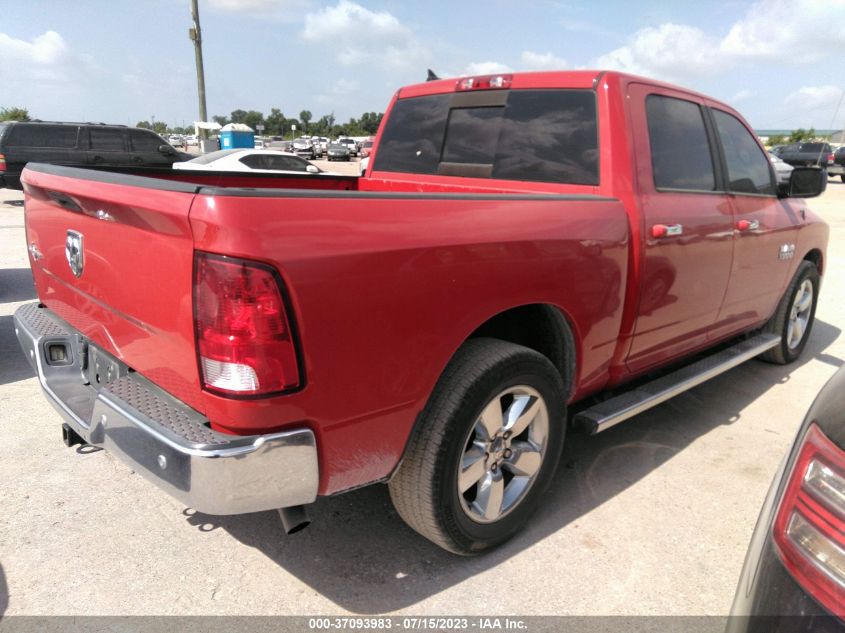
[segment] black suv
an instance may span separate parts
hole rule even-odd
[[[773,149],[774,153],[785,162],[794,166],[818,166],[824,169],[833,164],[833,153],[829,144],[825,142],[801,142],[780,146]]]
[[[63,165],[86,166],[125,166],[170,167],[173,163],[191,159],[192,155],[177,151],[161,137],[150,130],[114,125],[83,123],[44,122],[40,121],[22,122],[0,122],[0,186],[21,190],[20,175],[27,162],[40,162]]]

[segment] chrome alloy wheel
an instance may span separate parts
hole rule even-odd
[[[814,288],[811,280],[805,279],[799,287],[796,293],[790,313],[787,328],[787,344],[790,349],[796,349],[801,342],[808,325],[810,319],[813,302],[813,298]]]
[[[501,519],[520,503],[536,479],[545,457],[549,427],[549,416],[546,404],[539,392],[528,386],[521,385],[508,388],[492,399],[484,408],[465,439],[463,456],[458,467],[457,486],[462,508],[472,520],[481,523],[490,523]]]

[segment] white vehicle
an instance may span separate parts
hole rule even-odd
[[[779,185],[780,183],[788,183],[794,166],[788,164],[777,156],[770,153],[769,156],[775,170]]]
[[[294,154],[271,150],[243,149],[229,149],[209,153],[189,161],[174,163],[174,168],[183,170],[272,173],[328,175],[338,175],[323,171],[306,160]]]
[[[186,137],[186,142],[188,146],[194,146],[198,145],[198,139],[196,135],[190,135]]]

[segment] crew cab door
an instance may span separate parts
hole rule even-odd
[[[728,284],[731,268],[733,245],[733,213],[730,202],[722,187],[719,158],[703,102],[695,96],[665,88],[632,83],[629,88],[636,166],[641,205],[641,237],[643,241],[637,318],[627,363],[630,371],[637,372],[667,361],[706,344],[708,331],[716,322]]]
[[[718,338],[747,329],[763,322],[773,314],[786,286],[797,239],[798,228],[803,222],[799,211],[801,202],[796,205],[788,199],[778,199],[776,180],[770,161],[752,133],[740,119],[728,112],[714,107],[710,110],[714,129],[718,138],[726,175],[726,185],[734,217],[735,240],[733,261],[728,289],[717,323],[710,338]]]

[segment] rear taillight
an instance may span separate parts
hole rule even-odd
[[[803,440],[774,522],[774,539],[785,566],[801,587],[829,611],[840,617],[845,617],[845,453],[822,433],[814,423],[809,428]]]
[[[271,267],[255,262],[197,252],[195,263],[194,299],[195,322],[201,379],[206,389],[226,395],[257,396],[298,389],[301,380],[294,338],[286,308],[278,275]]]
[[[829,153],[827,156],[827,160],[826,161],[829,165],[834,163],[835,157],[833,153]]]
[[[6,170],[6,160],[4,154],[0,154],[0,172],[5,172]]]
[[[463,91],[489,89],[506,89],[511,87],[512,79],[512,75],[495,75],[476,77],[471,77],[460,79],[456,82],[456,90]]]

